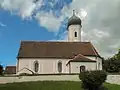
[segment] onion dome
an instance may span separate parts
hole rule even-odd
[[[68,23],[68,27],[71,25],[81,25],[81,19],[75,15],[75,10],[73,10],[73,16],[69,18]]]

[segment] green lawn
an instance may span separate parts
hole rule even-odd
[[[44,82],[40,81],[38,82],[30,82],[18,83],[6,84],[0,85],[0,90],[83,90],[81,87],[81,83],[79,82],[65,81],[42,81]],[[107,89],[108,87],[108,90],[120,90],[120,85],[116,85],[110,84],[105,83],[104,85]]]

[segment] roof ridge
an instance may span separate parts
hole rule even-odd
[[[78,55],[73,58],[73,59],[68,61],[66,65],[67,65],[71,62],[77,61],[77,58],[79,58],[79,56],[83,57],[79,59],[78,60],[78,61],[83,58],[84,59],[82,60],[88,62],[86,61],[94,62],[96,62],[96,61],[86,57],[84,55],[80,54],[78,54]],[[83,60],[85,59],[87,59],[87,61],[86,60]]]
[[[17,67],[15,66],[5,66],[8,67]]]
[[[100,56],[93,45],[92,44],[90,41],[90,45],[91,45],[94,52],[96,56]]]
[[[79,55],[75,56],[75,59],[80,56],[87,59],[94,61],[95,60],[90,59],[85,56],[81,54],[77,54]]]
[[[30,40],[31,41],[28,40],[26,41],[21,41],[21,43],[27,43],[31,42],[42,43],[51,43],[49,42],[54,43],[60,43],[58,42],[62,43],[60,42],[65,43],[91,43],[89,42],[74,42],[62,41],[36,41],[32,40],[34,41]]]

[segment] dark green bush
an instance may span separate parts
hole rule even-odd
[[[90,90],[99,90],[99,89],[105,81],[107,77],[107,75],[105,71],[84,71],[86,72],[81,72],[79,75],[79,77],[82,82],[82,88]]]

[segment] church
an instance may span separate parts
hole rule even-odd
[[[18,52],[17,61],[16,72],[18,75],[23,73],[30,74],[70,74],[79,73],[83,71],[90,70],[102,70],[102,58],[94,47],[91,42],[82,42],[81,39],[81,30],[82,26],[81,23],[82,23],[80,18],[75,15],[75,12],[73,12],[73,15],[69,18],[67,26],[68,36],[68,40],[64,41],[66,42],[61,42],[55,41],[57,42],[51,41],[21,41],[21,44]]]

